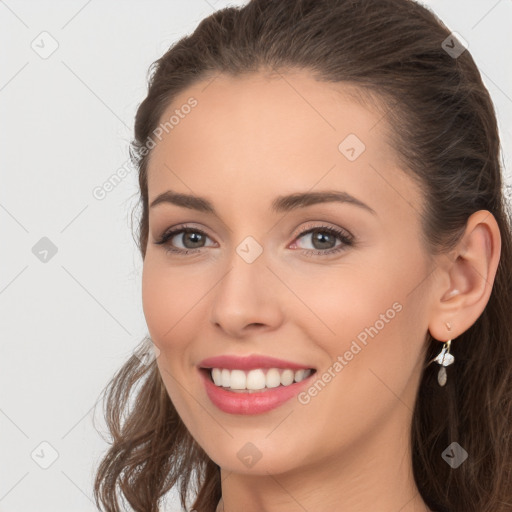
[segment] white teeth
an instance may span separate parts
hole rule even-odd
[[[296,382],[300,382],[300,381],[304,380],[305,376],[306,370],[297,370],[295,373],[294,378]]]
[[[275,368],[272,368],[267,371],[266,378],[266,387],[269,388],[273,388],[277,387],[281,385],[281,382],[279,370]]]
[[[247,389],[246,385],[247,381],[247,378],[245,372],[241,370],[231,370],[230,379],[230,383],[229,387],[233,389]]]
[[[288,386],[295,382],[300,382],[311,375],[312,369],[302,369],[298,370],[271,368],[267,370],[261,369],[254,369],[247,372],[237,369],[233,370],[216,368],[211,368],[211,375],[212,379],[216,386],[228,388],[235,390],[260,390],[266,388],[274,388],[280,386]]]
[[[230,385],[230,371],[226,369],[223,369],[221,374],[222,382],[222,386],[225,387],[229,387]]]
[[[211,375],[214,382],[216,386],[222,386],[222,380],[223,382],[222,375],[222,370],[218,368],[213,368],[211,372]]]
[[[249,371],[247,375],[246,382],[246,389],[263,389],[266,385],[266,377],[262,370],[255,369]],[[243,389],[242,387],[238,389]]]
[[[294,381],[294,371],[290,369],[285,369],[281,374],[281,384],[284,386],[291,385]]]
[[[294,377],[295,382],[299,382],[309,377],[313,372],[313,370],[309,369],[302,369],[296,371]]]

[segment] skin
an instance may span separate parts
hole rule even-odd
[[[188,88],[175,99],[161,119],[166,119],[192,95],[199,104],[153,148],[148,169],[149,202],[167,190],[207,197],[214,205],[219,217],[166,203],[150,208],[148,245],[143,268],[143,308],[151,338],[160,351],[157,363],[168,394],[189,431],[213,461],[221,467],[223,497],[217,509],[229,512],[288,512],[308,510],[406,512],[428,511],[413,480],[409,439],[412,413],[422,370],[427,330],[441,343],[453,337],[452,350],[456,357],[457,337],[474,323],[487,303],[499,258],[500,236],[494,217],[488,212],[477,212],[470,218],[463,239],[451,254],[430,258],[422,242],[419,212],[423,193],[401,167],[386,140],[386,124],[379,109],[354,100],[347,85],[318,83],[307,72],[290,72],[277,78],[260,73],[234,77],[221,75]],[[403,306],[307,405],[293,399],[267,413],[251,416],[224,414],[209,401],[196,367],[203,358],[223,354],[263,354],[301,363],[323,375],[365,329],[375,324],[396,302]],[[375,214],[348,203],[324,203],[281,214],[271,213],[270,204],[277,195],[330,189],[348,192],[374,209]],[[166,252],[166,246],[155,244],[164,231],[183,222],[208,234],[199,253],[182,256]],[[301,229],[324,225],[349,230],[356,242],[339,253],[324,256],[311,254],[342,244],[334,235],[320,246],[310,234],[297,238]],[[349,161],[337,147],[352,132],[367,146],[355,161]],[[236,253],[236,247],[249,235],[262,247],[263,253],[250,265]],[[251,468],[243,464],[236,453],[250,441],[262,456]],[[180,234],[167,243],[183,249],[202,246]]]

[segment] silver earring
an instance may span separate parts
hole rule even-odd
[[[440,386],[444,386],[447,381],[447,376],[446,367],[450,365],[454,362],[455,358],[450,352],[451,340],[447,340],[444,344],[441,351],[431,362],[436,361],[441,367],[439,370],[437,379]]]

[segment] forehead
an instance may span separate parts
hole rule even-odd
[[[269,151],[278,147],[285,151],[287,145],[308,140],[320,151],[338,149],[338,143],[351,133],[357,135],[367,146],[378,147],[381,153],[385,151],[391,156],[390,148],[384,143],[384,137],[388,135],[386,122],[382,122],[385,109],[376,99],[351,84],[320,82],[304,70],[286,74],[253,73],[236,76],[221,74],[195,84],[177,95],[161,117],[160,125],[165,127],[166,121],[173,119],[173,124],[162,133],[164,142],[153,154],[168,149],[166,142],[173,146],[188,148],[199,144],[206,149],[214,147],[217,153],[223,149],[229,153],[235,153],[238,149],[247,151],[258,142],[263,143]],[[237,147],[220,144],[230,140],[244,143]],[[197,105],[189,109],[190,98],[194,98]],[[297,154],[301,148],[295,147],[293,153]],[[318,146],[320,137],[324,144]],[[172,140],[166,136],[172,132]],[[302,153],[309,152],[307,146]]]
[[[384,118],[385,105],[369,100],[356,88],[350,84],[318,82],[308,72],[297,72],[271,75],[255,73],[239,76],[217,75],[193,85],[175,97],[160,119],[161,126],[173,117],[174,122],[164,130],[151,154],[148,171],[149,200],[167,187],[186,192],[229,194],[236,190],[247,195],[241,202],[257,200],[251,192],[277,189],[282,193],[311,189],[317,183],[323,188],[350,188],[368,193],[377,186],[383,192],[383,173],[395,170],[393,180],[408,181],[398,167],[395,153],[389,144],[389,128]],[[196,102],[193,108],[185,108],[192,98]]]

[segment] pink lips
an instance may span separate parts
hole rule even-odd
[[[298,394],[305,386],[309,385],[315,372],[304,380],[290,385],[266,389],[260,392],[234,392],[215,385],[210,378],[210,373],[209,369],[214,368],[249,370],[259,368],[279,368],[284,369],[289,368],[295,370],[311,368],[309,366],[260,355],[255,355],[243,357],[226,355],[207,358],[198,365],[200,369],[199,373],[211,402],[218,408],[224,412],[232,414],[247,415],[260,414],[271,410],[283,404]]]
[[[310,366],[262,355],[239,356],[225,355],[207,358],[200,362],[198,366],[201,368],[216,368],[249,370],[260,368],[289,368],[295,370],[311,368]]]

